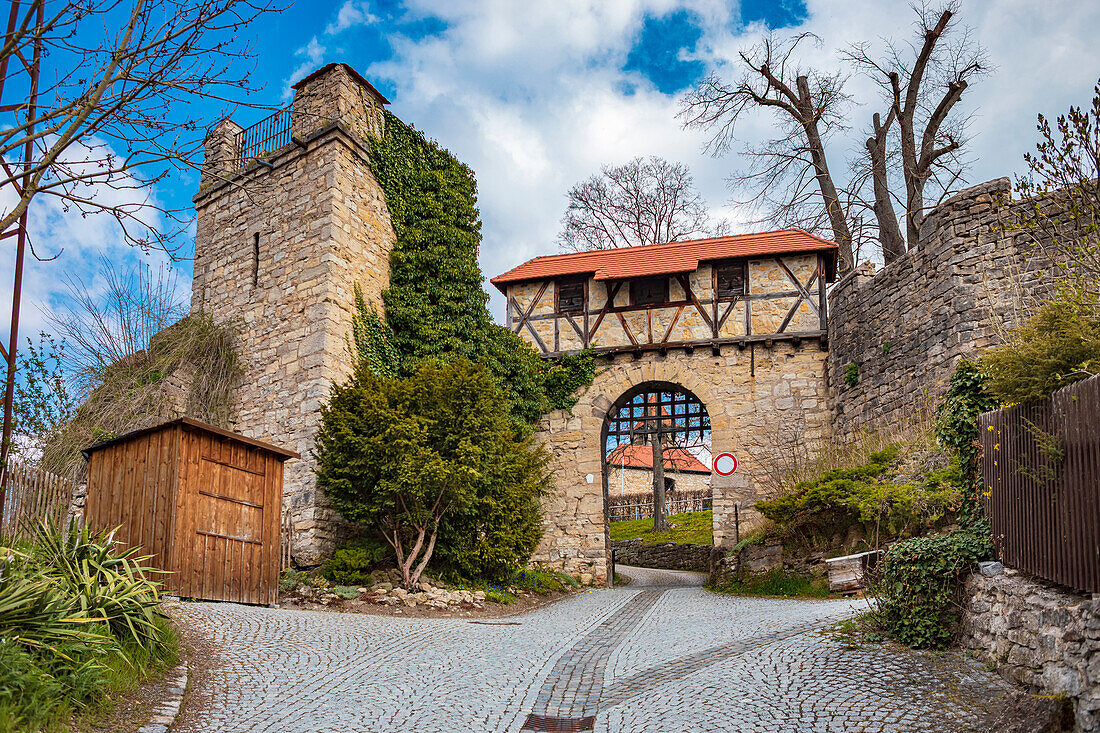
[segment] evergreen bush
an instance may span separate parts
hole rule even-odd
[[[1086,291],[1064,289],[1058,297],[1042,304],[1028,320],[1013,331],[1007,342],[986,352],[981,359],[982,368],[988,375],[988,390],[1004,404],[1022,403],[1045,398],[1058,389],[1100,372],[1100,308],[1094,295]]]
[[[383,561],[392,556],[392,549],[381,540],[367,535],[349,541],[337,547],[332,556],[321,566],[321,575],[328,580],[340,585],[351,585],[358,586],[372,583],[371,571],[378,567]]]
[[[386,380],[361,365],[350,382],[334,386],[329,403],[323,409],[316,450],[318,482],[344,517],[378,531],[393,548],[406,586],[413,586],[433,556],[471,576],[490,576],[514,569],[528,559],[542,533],[538,500],[546,481],[546,455],[529,434],[512,424],[506,402],[486,369],[461,359],[450,363],[424,361],[410,377]]]

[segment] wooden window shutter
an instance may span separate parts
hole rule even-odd
[[[717,297],[722,298],[734,298],[744,296],[747,292],[747,264],[744,260],[732,262],[717,264]]]

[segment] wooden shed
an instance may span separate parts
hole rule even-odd
[[[129,546],[140,546],[153,557],[149,564],[169,572],[164,583],[168,591],[184,597],[272,605],[277,599],[284,460],[299,457],[295,452],[184,417],[89,446],[83,453],[89,464],[85,522],[94,529],[119,527],[115,538]]]

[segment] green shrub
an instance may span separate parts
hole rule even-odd
[[[849,468],[831,469],[814,480],[799,482],[792,491],[773,500],[757,502],[756,507],[764,516],[777,524],[781,533],[804,526],[832,534],[858,523],[868,530],[876,528],[886,535],[907,535],[936,526],[958,503],[960,497],[955,470],[932,472],[920,483],[898,483],[888,480],[887,475],[900,452],[897,445],[871,454],[869,463]]]
[[[39,526],[32,540],[35,550],[31,557],[51,581],[59,586],[61,594],[72,598],[81,615],[106,622],[112,636],[122,642],[133,642],[141,647],[152,648],[160,643],[159,621],[165,619],[159,604],[158,584],[153,580],[162,572],[142,564],[150,556],[139,556],[137,547],[120,552],[115,549],[113,535],[103,532],[94,532],[75,523],[67,531],[61,532],[44,525]]]
[[[887,551],[880,568],[881,578],[875,588],[881,619],[888,633],[900,642],[916,648],[943,648],[950,643],[957,618],[959,581],[977,562],[990,556],[993,547],[987,527],[959,528],[945,535],[915,538],[894,543]]]
[[[175,634],[157,604],[157,584],[143,576],[151,571],[134,551],[115,552],[111,535],[75,528],[64,533],[44,525],[36,529],[30,542],[0,548],[0,695],[0,730],[52,730],[62,728],[82,708],[108,705],[116,693],[135,688],[138,683],[177,661]]]
[[[316,451],[318,483],[345,517],[383,535],[395,551],[405,586],[412,587],[432,557],[464,577],[501,577],[524,565],[541,537],[539,497],[547,481],[545,470],[548,457],[527,432],[518,430],[508,417],[507,406],[488,371],[462,359],[449,364],[424,362],[413,376],[398,380],[381,378],[361,366],[349,382],[334,387],[329,404],[324,407]]]
[[[1062,387],[1100,372],[1100,309],[1093,294],[1064,290],[1057,298],[1042,304],[1028,320],[1014,330],[1006,343],[987,352],[981,357],[981,364],[988,377],[988,390],[1004,404],[1023,403],[1044,398]]]
[[[372,583],[371,572],[393,553],[391,548],[382,541],[368,536],[364,536],[350,541],[338,547],[331,558],[323,564],[320,572],[323,577],[335,583],[343,585],[367,585]]]

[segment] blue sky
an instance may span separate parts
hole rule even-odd
[[[769,27],[781,33],[814,32],[825,41],[821,49],[809,49],[807,62],[831,68],[841,65],[834,50],[863,39],[908,38],[915,20],[907,2],[888,0],[746,0],[741,5],[717,0],[558,0],[554,3],[348,0],[297,3],[260,21],[241,39],[254,41],[257,58],[251,81],[264,89],[249,102],[279,105],[289,102],[289,84],[330,60],[350,63],[393,101],[392,110],[459,155],[478,175],[484,239],[480,260],[488,278],[530,257],[553,252],[568,188],[606,164],[619,164],[636,155],[654,154],[688,164],[710,206],[737,225],[749,216],[730,206],[726,180],[742,163],[735,154],[713,159],[702,152],[703,134],[682,129],[676,117],[680,97],[693,82],[711,70],[729,78],[737,51],[756,42]],[[1088,101],[1100,71],[1094,40],[1100,32],[1100,5],[1092,0],[1065,0],[1055,4],[1018,0],[964,3],[960,16],[987,48],[994,71],[969,89],[962,105],[974,112],[971,183],[1021,171],[1023,153],[1034,146],[1035,113],[1055,114]],[[119,264],[143,260],[159,268],[166,257],[134,253],[121,245],[109,222],[81,220],[43,206],[36,215],[36,239],[64,251],[56,261],[29,263],[23,333],[35,333],[43,323],[41,309],[59,303],[64,276],[90,273],[89,263],[102,252]],[[852,111],[852,130],[830,142],[834,169],[859,145],[871,108],[856,105]],[[186,206],[197,185],[194,175],[177,175],[151,192],[159,201]],[[191,235],[182,240],[176,264],[181,290],[189,291]],[[763,116],[738,128],[744,142],[765,139],[772,131]],[[858,100],[877,100],[869,82],[854,76],[848,89]],[[11,269],[10,256],[0,263],[0,297],[8,297]],[[259,110],[237,109],[231,115],[245,127],[264,116]],[[498,319],[504,307],[494,289],[492,307]]]

